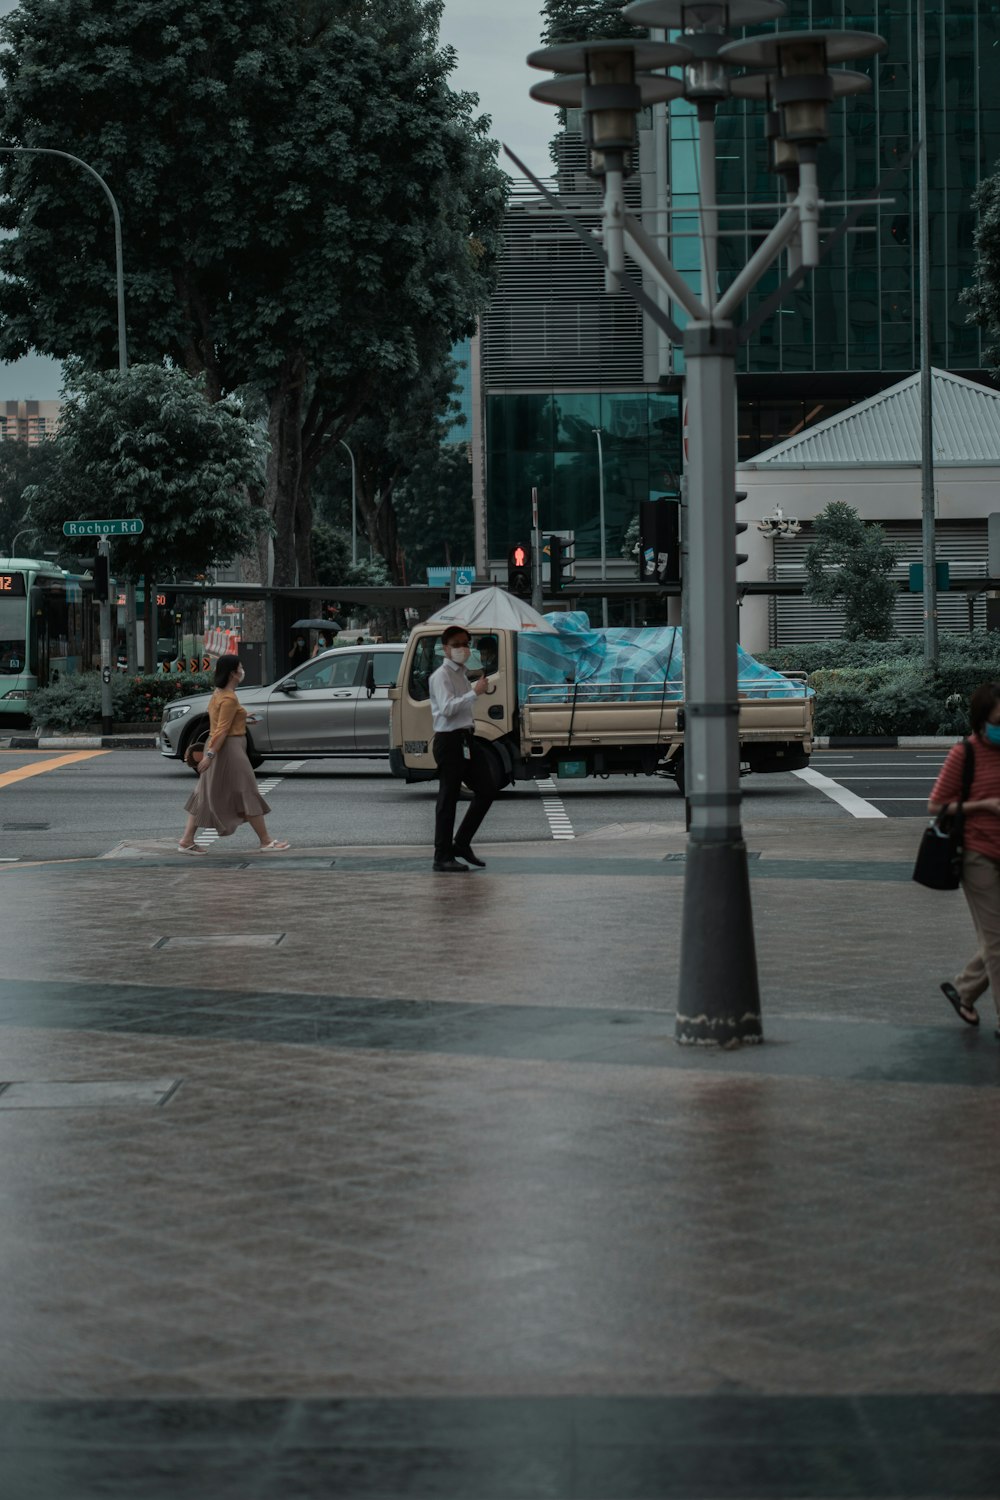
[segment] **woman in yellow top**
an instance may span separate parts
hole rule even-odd
[[[216,688],[209,705],[210,733],[202,759],[198,764],[199,786],[184,806],[189,818],[177,849],[186,854],[201,854],[208,852],[194,842],[199,827],[214,827],[221,837],[229,836],[243,823],[248,822],[259,839],[261,853],[289,849],[289,843],[270,837],[263,816],[272,810],[260,795],[246,751],[246,711],[239,703],[235,689],[244,677],[244,670],[236,654],[220,656],[215,669]]]

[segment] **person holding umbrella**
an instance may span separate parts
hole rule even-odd
[[[470,653],[470,636],[465,627],[457,624],[445,627],[441,639],[445,660],[431,676],[428,684],[432,715],[434,756],[439,772],[439,787],[436,805],[433,870],[440,873],[467,873],[468,864],[483,868],[486,863],[473,852],[471,844],[494,799],[492,780],[476,744],[473,711],[476,697],[489,690],[485,673],[472,684],[465,669]],[[463,779],[473,791],[473,798],[456,836],[454,827],[459,796]]]

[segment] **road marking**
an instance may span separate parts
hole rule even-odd
[[[885,781],[896,782],[908,780],[933,781],[936,775],[929,771],[921,775],[902,775],[890,777],[886,776],[862,775],[845,775],[841,773],[837,779],[841,781],[857,781],[862,782]]]
[[[575,840],[575,834],[561,798],[558,796],[555,783],[552,778],[535,782],[542,797],[543,808],[554,840]]]
[[[300,770],[305,766],[306,762],[302,760],[287,763],[281,768],[284,773]]]
[[[38,762],[0,774],[0,788],[17,783],[21,781],[68,765],[85,761],[100,756],[111,754],[110,750],[88,750],[63,754],[43,762]]]
[[[811,768],[795,770],[793,774],[822,792],[856,818],[886,818],[886,814],[848,789]]]

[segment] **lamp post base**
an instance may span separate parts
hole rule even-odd
[[[763,1039],[746,847],[742,839],[716,842],[691,842],[686,856],[679,994],[675,1036],[678,1044],[726,1047],[760,1043]]]

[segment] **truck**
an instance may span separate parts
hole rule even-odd
[[[486,674],[490,686],[475,702],[475,733],[497,790],[516,781],[619,775],[672,777],[683,794],[685,719],[681,631],[673,628],[594,631],[584,615],[548,616],[554,623],[551,636],[534,630],[469,626],[472,650],[467,667],[470,677]],[[741,767],[750,772],[783,772],[806,768],[811,753],[815,699],[801,674],[783,674],[763,666],[741,650],[738,678]],[[397,681],[391,689],[390,765],[393,773],[411,783],[436,776],[428,680],[442,662],[441,625],[430,622],[416,626],[409,637]]]

